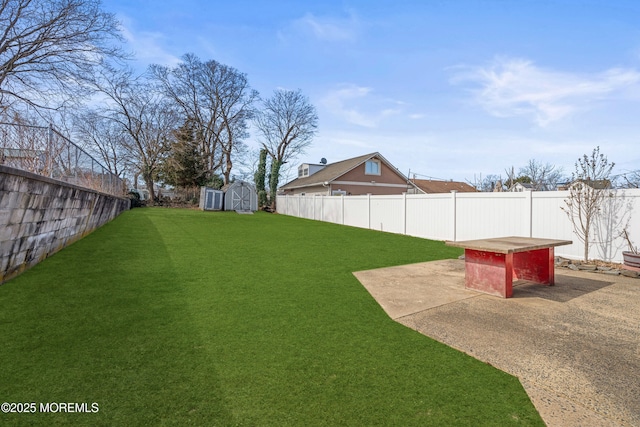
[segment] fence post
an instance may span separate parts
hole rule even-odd
[[[451,190],[452,196],[452,212],[453,210],[452,231],[453,241],[457,241],[457,190]]]
[[[368,209],[367,213],[368,219],[368,229],[371,229],[371,194],[369,193],[367,193],[367,203]]]
[[[407,194],[408,193],[404,192],[402,193],[403,197],[403,234],[406,235],[407,233]]]
[[[47,152],[48,150],[48,156],[47,160],[48,164],[47,166],[49,170],[49,175],[50,179],[52,177],[53,167],[53,126],[50,122],[48,130],[47,144],[48,146]]]
[[[341,217],[342,215],[341,221],[343,226],[345,223],[345,216],[344,205],[345,207],[344,198],[344,194],[341,194]]]
[[[533,237],[533,191],[525,191],[525,193],[529,193],[528,194],[526,202],[527,213],[526,215],[528,222],[529,233],[529,237]]]

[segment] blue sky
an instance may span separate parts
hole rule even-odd
[[[141,69],[152,63],[175,65],[183,54],[193,52],[203,60],[215,59],[247,74],[250,84],[266,98],[277,88],[300,89],[318,109],[319,131],[312,146],[298,162],[317,162],[323,157],[332,162],[378,150],[404,174],[472,182],[489,174],[505,176],[505,168],[515,167],[516,171],[530,160],[557,165],[569,176],[577,159],[597,147],[616,165],[614,173],[640,170],[640,1],[464,0],[454,1],[304,1],[103,0],[103,8],[120,18],[129,49],[136,54],[135,65]],[[246,143],[258,148],[258,135],[253,133]]]

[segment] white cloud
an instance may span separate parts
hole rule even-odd
[[[530,118],[538,125],[542,127],[567,117],[579,111],[587,109],[594,102],[618,96],[623,90],[638,86],[640,82],[640,72],[631,69],[613,68],[596,74],[580,74],[550,70],[539,67],[529,60],[514,58],[497,58],[489,66],[469,68],[456,74],[452,80],[454,84],[469,82],[478,84],[480,88],[472,89],[476,100],[486,111],[497,117],[525,116]]]
[[[331,114],[342,118],[348,123],[367,128],[376,128],[380,123],[385,118],[399,114],[402,111],[397,106],[403,104],[398,102],[386,100],[381,100],[374,96],[372,88],[350,84],[331,91],[321,99],[321,103]],[[393,107],[387,107],[389,103],[393,104]]]
[[[180,58],[166,51],[162,46],[166,42],[167,38],[163,33],[155,32],[137,31],[134,27],[132,20],[126,17],[120,17],[122,34],[134,52],[137,60],[147,64],[157,63],[157,64],[173,66],[180,62]]]
[[[356,40],[361,30],[361,24],[354,13],[350,13],[346,18],[336,17],[319,17],[307,12],[303,17],[293,21],[289,26],[279,32],[280,38],[285,40],[294,39],[301,35],[306,36],[310,36],[318,40],[328,42],[352,42]]]

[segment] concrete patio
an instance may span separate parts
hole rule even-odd
[[[626,277],[560,269],[556,269],[556,285],[549,287],[523,281],[514,282],[513,298],[505,299],[464,289],[464,260],[443,260],[353,273],[393,320],[518,377],[547,426],[640,426],[640,280]]]

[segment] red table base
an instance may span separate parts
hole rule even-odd
[[[512,280],[527,280],[546,285],[554,285],[554,247],[542,249],[505,254],[469,249],[465,249],[465,287],[471,289],[506,298],[511,298],[513,291]]]

